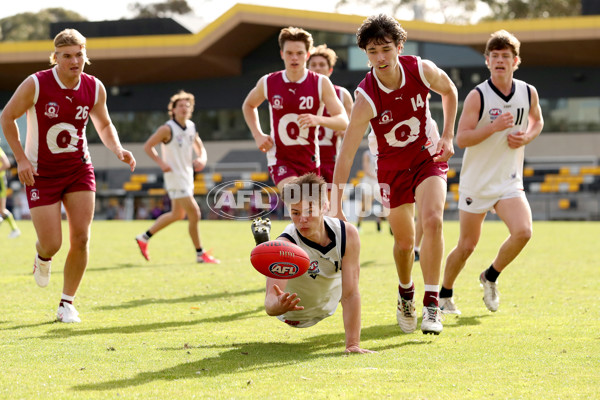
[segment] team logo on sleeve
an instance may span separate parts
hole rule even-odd
[[[393,122],[392,112],[389,110],[385,110],[387,111],[384,111],[379,120],[379,124],[381,125],[386,124]]]
[[[272,105],[273,109],[279,110],[283,109],[283,100],[282,96],[278,95],[274,95],[272,99]]]
[[[50,118],[57,118],[58,116],[59,106],[56,102],[51,102],[45,105],[45,115]]]

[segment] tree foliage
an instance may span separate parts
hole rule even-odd
[[[186,0],[167,0],[163,2],[152,3],[145,5],[137,2],[127,6],[132,11],[138,13],[132,18],[136,19],[141,18],[159,18],[168,17],[177,14],[184,15],[193,11]]]
[[[367,5],[378,12],[384,12],[399,18],[412,14],[413,18],[417,20],[431,20],[433,15],[442,16],[443,22],[450,23],[467,23],[473,18],[478,5],[487,5],[491,11],[489,15],[483,16],[483,20],[507,20],[521,18],[540,18],[570,16],[581,15],[581,0],[427,0],[338,0],[335,7],[339,11],[355,6]]]
[[[47,8],[36,13],[26,12],[0,19],[0,41],[7,41],[44,40],[50,39],[50,22],[71,21],[85,21],[86,18],[75,12],[61,8]]]
[[[581,0],[505,0],[501,1],[495,0],[481,0],[489,6],[492,12],[485,20],[498,20],[517,19],[538,18],[558,17],[569,16],[576,16],[581,14]]]

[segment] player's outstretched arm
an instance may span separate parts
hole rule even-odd
[[[287,284],[286,280],[267,278],[266,286],[265,307],[266,313],[271,316],[276,316],[284,314],[289,311],[294,311],[303,310],[304,306],[297,306],[301,299],[298,298],[296,293],[291,294],[291,293],[283,291]]]
[[[342,260],[342,295],[341,302],[343,309],[343,316],[346,339],[346,344],[345,352],[358,353],[372,353],[373,351],[360,348],[361,318],[361,301],[359,289],[359,280],[360,264],[359,260],[360,246],[360,240],[358,232],[355,226],[349,223],[345,224],[347,237],[346,252]]]

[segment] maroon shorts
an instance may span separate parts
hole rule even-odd
[[[305,166],[298,165],[287,162],[277,161],[276,164],[268,167],[270,175],[275,185],[277,185],[286,178],[291,177],[299,177],[305,174],[312,172],[320,176],[320,168],[318,167],[314,169],[309,168]]]
[[[415,202],[415,190],[424,180],[432,176],[438,176],[447,181],[447,176],[448,166],[447,162],[434,162],[431,158],[412,168],[401,170],[378,170],[378,179],[384,206],[392,209],[404,204]]]
[[[333,181],[333,174],[334,172],[335,162],[331,163],[322,163],[320,167],[320,175],[324,178],[327,183],[332,183]]]
[[[85,164],[75,173],[67,176],[59,177],[48,177],[36,176],[34,186],[26,186],[26,190],[29,207],[30,209],[35,207],[49,205],[59,202],[66,193],[82,191],[96,191],[96,185],[93,166],[90,164]]]

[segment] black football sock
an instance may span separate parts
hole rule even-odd
[[[492,264],[485,272],[485,277],[488,281],[492,282],[496,282],[497,279],[500,273],[496,270],[494,268]]]
[[[453,289],[448,289],[443,286],[442,287],[439,293],[439,297],[442,298],[449,298],[453,297]]]

